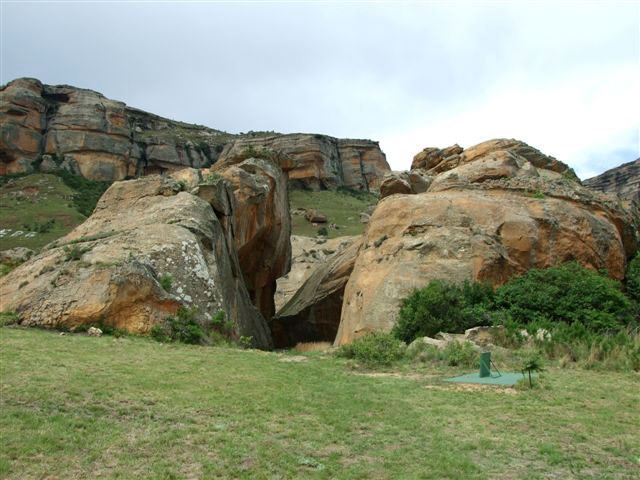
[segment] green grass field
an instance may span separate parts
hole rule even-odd
[[[345,191],[311,191],[295,189],[290,189],[289,194],[291,212],[298,208],[315,209],[328,216],[328,223],[336,223],[341,229],[328,229],[329,238],[345,236],[362,234],[366,225],[361,223],[359,217],[360,212],[364,211],[368,206],[373,205],[377,202],[377,196],[366,192],[351,194]],[[316,236],[318,230],[322,225],[315,227],[301,215],[292,215],[292,231],[294,235]],[[328,228],[328,224],[323,226]]]
[[[73,197],[77,192],[65,185],[61,177],[49,174],[32,174],[26,176],[14,178],[0,185],[0,229],[10,229],[11,231],[0,237],[0,250],[21,246],[36,250],[50,242],[66,234],[86,218],[77,211],[73,203]],[[28,231],[25,226],[32,227],[36,222],[44,223],[52,219],[54,220],[52,228],[46,232],[37,232],[31,237],[27,236]],[[18,230],[24,232],[16,236],[12,236]]]
[[[0,477],[13,479],[138,478],[171,479],[179,478],[460,479],[633,479],[640,469],[640,379],[639,374],[550,369],[538,388],[533,390],[467,389],[442,383],[440,379],[457,371],[422,368],[369,375],[330,355],[314,353],[297,363],[290,353],[269,353],[225,348],[162,344],[143,338],[92,337],[7,327],[0,329],[1,400],[0,411]]]

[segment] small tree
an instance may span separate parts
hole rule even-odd
[[[524,378],[526,378],[525,371],[528,375],[529,387],[532,388],[532,373],[540,372],[544,371],[543,361],[539,353],[537,352],[527,357],[523,362],[521,369]]]

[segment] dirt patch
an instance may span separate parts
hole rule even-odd
[[[511,395],[515,395],[519,393],[516,389],[509,387],[504,387],[491,385],[475,384],[438,384],[436,385],[425,385],[425,388],[435,390],[469,392],[476,392],[481,391],[488,392],[501,393]]]
[[[308,358],[304,356],[298,355],[294,355],[296,356],[286,356],[278,360],[279,362],[290,363],[295,363],[304,362],[308,360]]]

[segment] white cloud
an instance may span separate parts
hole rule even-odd
[[[379,138],[393,169],[408,169],[413,156],[423,148],[429,146],[445,147],[454,143],[467,147],[492,138],[517,138],[571,165],[582,179],[601,172],[602,168],[593,167],[611,164],[605,160],[597,161],[598,154],[605,156],[614,149],[624,149],[634,152],[630,161],[640,156],[640,116],[640,90],[638,86],[640,65],[625,64],[606,70],[577,72],[554,83],[540,86],[525,84],[507,89],[503,86],[479,101],[460,107],[425,113],[420,126],[406,130],[387,134],[381,131]]]

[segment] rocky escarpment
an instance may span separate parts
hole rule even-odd
[[[23,78],[10,82],[2,88],[0,102],[0,174],[27,172],[40,164],[50,168],[64,168],[94,180],[112,181],[175,170],[186,167],[202,168],[211,166],[222,154],[225,159],[251,147],[269,147],[287,155],[288,162],[280,166],[289,173],[292,184],[313,188],[331,188],[342,186],[367,190],[377,189],[383,174],[390,169],[377,143],[366,140],[344,140],[321,135],[279,135],[272,132],[252,132],[242,135],[235,135],[209,128],[171,120],[127,106],[123,103],[108,99],[98,92],[64,85],[46,85],[35,79]]]
[[[114,183],[102,197],[92,216],[66,236],[47,246],[42,252],[0,279],[1,307],[3,311],[16,311],[23,325],[57,328],[68,328],[99,323],[137,333],[145,333],[181,306],[196,308],[201,321],[206,321],[221,310],[232,323],[231,335],[251,337],[254,345],[263,348],[271,347],[271,336],[265,320],[252,303],[244,282],[237,255],[210,203],[182,190],[184,185],[171,178],[152,175],[141,179]],[[219,191],[216,197],[229,197],[233,194],[225,181],[216,186]],[[160,284],[162,276],[171,279],[168,286]]]
[[[378,143],[368,140],[337,139],[329,136],[314,134],[287,134],[289,135],[265,136],[257,138],[238,138],[227,144],[220,156],[220,162],[226,162],[243,155],[248,151],[259,151],[263,149],[276,153],[279,164],[288,173],[289,181],[292,186],[317,190],[324,189],[334,189],[341,186],[368,191],[379,190],[381,179],[390,169],[385,156],[380,149]]]
[[[609,170],[595,177],[590,178],[582,182],[585,186],[598,191],[619,196],[626,202],[633,203],[640,206],[640,159],[636,160]]]
[[[276,316],[273,329],[278,342],[290,344],[326,333],[327,319],[336,317],[336,298],[342,297],[339,328],[335,340],[336,345],[347,343],[370,331],[389,331],[396,322],[400,303],[413,289],[425,286],[430,280],[441,279],[454,282],[473,280],[498,285],[531,268],[542,268],[574,260],[589,268],[607,270],[610,276],[619,279],[623,277],[627,261],[638,248],[638,223],[633,214],[623,208],[619,201],[585,188],[567,165],[519,141],[500,139],[486,142],[467,149],[455,145],[446,149],[427,149],[417,154],[411,172],[389,172],[381,184],[381,199],[371,217],[361,243],[344,263],[336,256],[334,265],[327,264],[310,276],[301,288]],[[332,269],[341,273],[334,276]]]
[[[391,329],[397,318],[400,302],[415,288],[420,288],[436,278],[451,281],[475,280],[497,285],[531,268],[542,268],[574,260],[589,268],[606,269],[613,278],[622,279],[628,259],[638,248],[637,220],[619,204],[582,186],[569,167],[521,142],[513,140],[494,140],[463,150],[456,146],[446,150],[427,149],[417,156],[412,172],[419,172],[430,183],[426,192],[417,194],[392,194],[381,200],[371,218],[351,275],[345,288],[340,327],[334,343],[344,344],[370,331]]]

